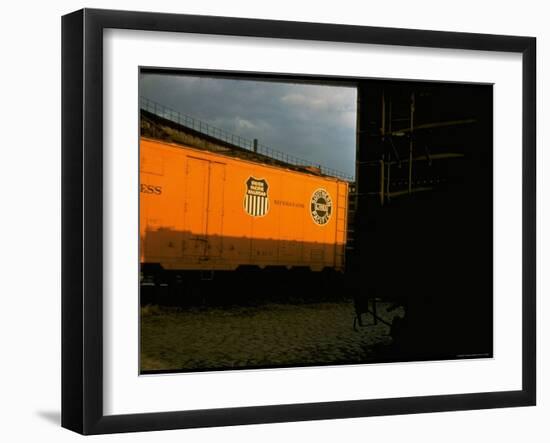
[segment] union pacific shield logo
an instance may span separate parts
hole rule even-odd
[[[269,212],[268,184],[265,179],[258,179],[251,176],[246,182],[246,191],[244,199],[244,208],[247,213],[252,216],[257,217],[265,216]]]

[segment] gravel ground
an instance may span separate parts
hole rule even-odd
[[[368,326],[353,330],[354,309],[352,302],[296,304],[268,304],[256,307],[209,308],[182,310],[152,306],[143,307],[141,313],[141,371],[198,370],[285,366],[301,366],[366,362],[372,354],[372,346],[390,344],[389,327],[381,323],[374,326],[372,316],[367,319]],[[397,312],[387,313],[385,303],[378,303],[378,314],[389,321]]]

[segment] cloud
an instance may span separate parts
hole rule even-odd
[[[238,117],[236,119],[238,128],[244,130],[257,130],[257,128],[255,124],[245,119]]]
[[[144,74],[140,77],[140,95],[160,103],[177,111],[244,138],[252,139],[257,138],[260,143],[315,164],[319,164],[339,170],[353,176],[355,171],[356,88],[297,83],[227,79],[209,77]]]

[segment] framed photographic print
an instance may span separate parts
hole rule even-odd
[[[84,9],[62,17],[63,199],[62,426],[84,434],[108,433],[534,405],[536,396],[535,313],[535,75],[536,43],[534,38],[249,19]]]

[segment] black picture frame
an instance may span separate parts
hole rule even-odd
[[[64,16],[62,20],[62,426],[83,434],[94,434],[282,422],[524,406],[536,405],[536,103],[536,38],[525,37],[417,30],[236,18],[89,9],[83,9]],[[522,390],[509,391],[312,403],[117,415],[105,415],[103,411],[103,302],[102,298],[103,238],[102,215],[103,137],[103,31],[108,28],[307,40],[506,52],[522,54],[522,85],[522,223]]]

